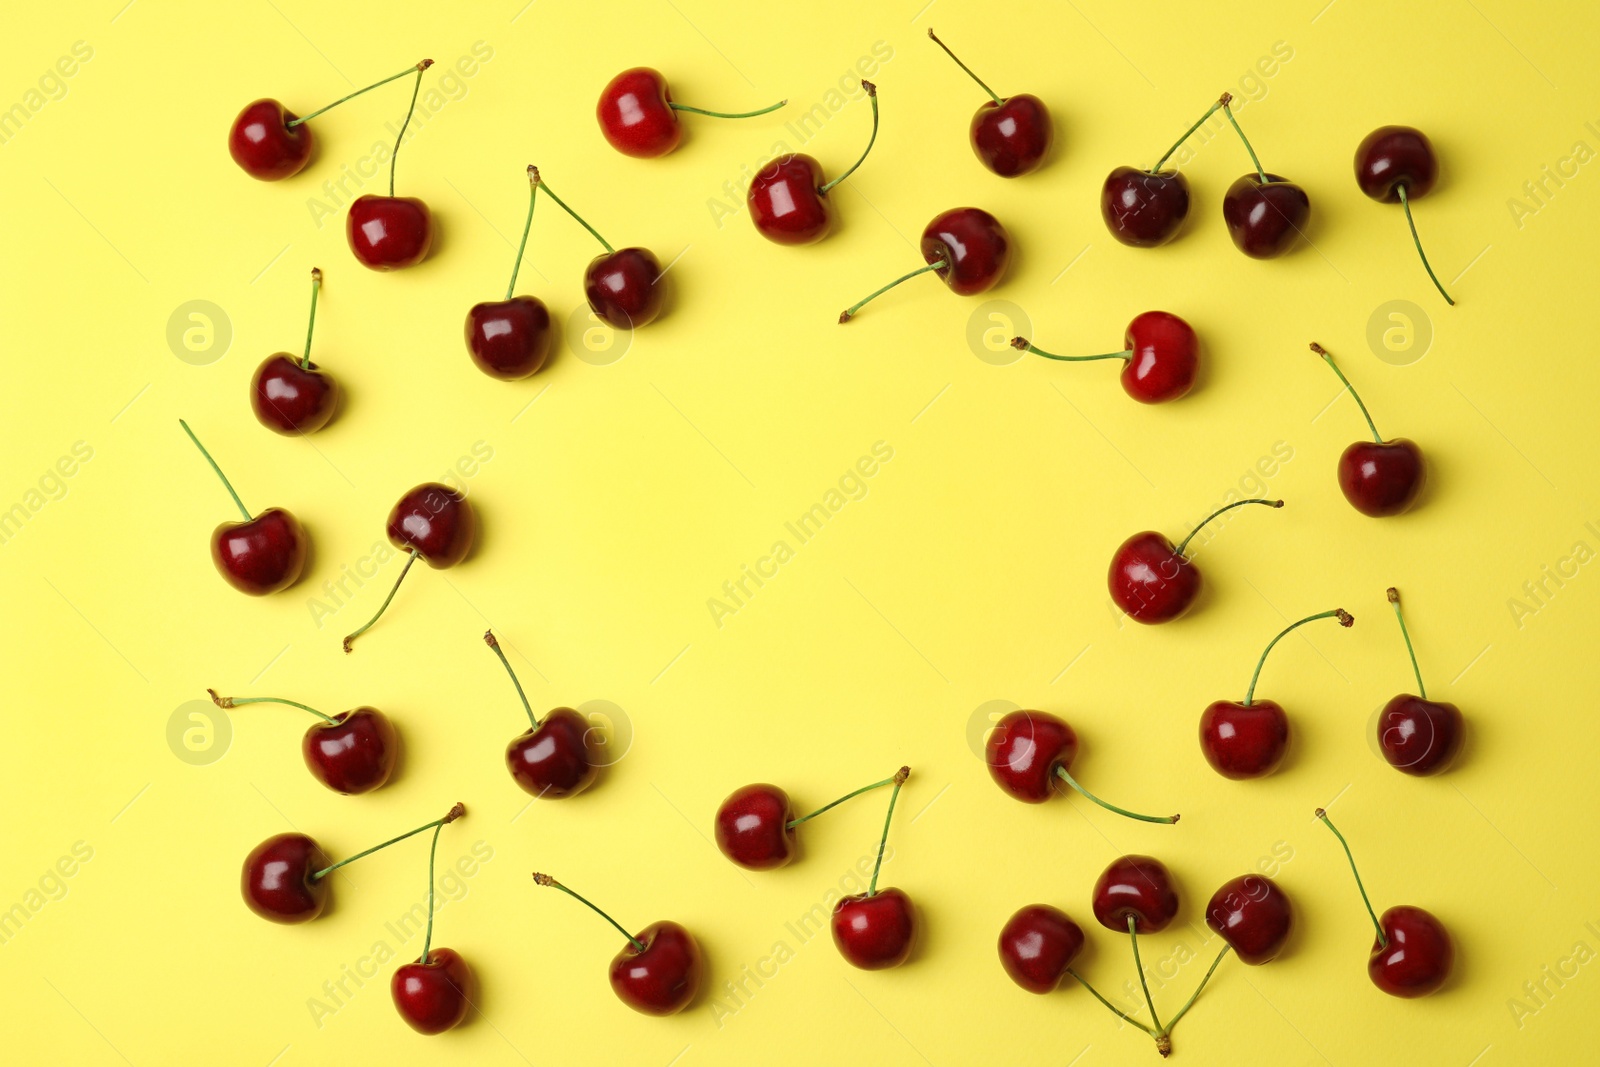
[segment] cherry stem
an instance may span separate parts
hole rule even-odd
[[[210,454],[201,443],[185,421],[180,418],[180,425],[210,465],[221,481],[246,521],[251,521],[253,517],[241,500],[229,481]]]
[[[412,549],[400,574],[375,615],[364,625],[343,639],[343,649],[347,654],[351,652],[353,641],[372,627],[384,613],[389,605],[412,566],[419,557],[420,553],[418,549]]]
[[[399,150],[410,121],[414,112],[415,105],[420,89],[422,74],[432,64],[432,60],[424,60],[416,67],[417,75],[411,100],[407,115],[397,136],[395,148],[391,158],[391,171],[389,185],[389,196],[394,197],[395,175]]]
[[[1349,846],[1344,837],[1328,817],[1324,809],[1316,808],[1315,814],[1337,838],[1343,847],[1363,900],[1376,931],[1379,948],[1387,947],[1388,941],[1362,882]]]
[[[787,98],[772,105],[761,109],[740,113],[728,113],[712,111],[680,104],[675,102],[669,102],[669,107],[674,110],[723,119],[741,119],[755,117],[770,113],[783,107],[787,104]]]
[[[1285,505],[1283,500],[1269,500],[1257,498],[1250,498],[1228,504],[1212,513],[1196,526],[1177,548],[1176,552],[1179,556],[1183,555],[1188,545],[1203,528],[1220,515],[1236,507],[1253,504],[1264,505],[1275,508],[1281,508]]]
[[[887,837],[899,792],[910,773],[909,766],[902,766],[892,778],[893,788],[875,865],[867,896],[870,898],[876,894],[876,887],[886,845]]]
[[[1426,271],[1438,290],[1450,306],[1454,306],[1455,302],[1448,293],[1440,282],[1429,262],[1423,249],[1413,218],[1405,185],[1402,183],[1395,188],[1403,207],[1413,240]]]
[[[373,89],[410,75],[414,71],[420,71],[432,64],[432,60],[424,60],[380,81],[351,93],[307,115],[287,121],[286,127],[291,129],[308,121],[340,105]]]
[[[1269,653],[1281,639],[1294,630],[1308,623],[1327,618],[1337,618],[1341,626],[1348,628],[1353,625],[1354,617],[1341,608],[1312,615],[1293,623],[1279,632],[1268,645],[1259,659],[1244,701],[1244,706],[1249,707],[1253,702],[1253,694],[1262,669]]]
[[[1328,352],[1316,342],[1312,342],[1310,346],[1311,350],[1322,358],[1338,377],[1355,400],[1363,416],[1367,422],[1376,443],[1383,444],[1384,442],[1359,395]]]
[[[872,129],[868,144],[856,163],[843,173],[825,184],[818,189],[819,195],[825,196],[834,187],[846,179],[860,167],[873,147],[879,129],[879,108],[875,84],[862,79],[861,85],[868,92],[872,113]]]
[[[848,322],[862,307],[884,293],[910,279],[922,274],[944,268],[948,265],[944,258],[908,273],[885,285],[842,312],[838,320],[840,324]]]
[[[1010,343],[1013,348],[1053,360],[1073,362],[1082,361],[1093,361],[1117,358],[1128,360],[1133,354],[1132,350],[1126,350],[1102,354],[1075,356],[1066,356],[1050,353],[1036,347],[1026,338],[1018,336],[1012,339]]]
[[[537,885],[556,888],[584,904],[603,918],[624,935],[636,952],[644,952],[646,946],[632,935],[607,913],[587,899],[546,874],[535,872],[533,877]]]
[[[304,354],[300,364],[302,369],[309,368],[310,364],[310,353],[318,300],[322,279],[320,268],[312,268],[312,294]]]
[[[1135,813],[1112,804],[1098,797],[1087,790],[1071,776],[1064,765],[1056,764],[1055,773],[1082,796],[1105,809],[1129,818],[1150,823],[1174,824],[1179,821],[1180,815],[1176,814],[1169,816],[1154,816]]]
[[[828,804],[808,814],[788,822],[787,827],[791,829],[822,814],[835,807],[859,795],[895,782],[896,778],[892,777],[860,788],[839,798]]]
[[[936,35],[930,27],[928,31],[928,37],[935,43],[992,98],[996,105],[1004,104],[1004,100],[999,96],[956,56],[950,48]]]
[[[1201,982],[1189,999],[1166,1025],[1162,1032],[1162,1036],[1170,1034],[1180,1020],[1191,1008],[1232,946],[1225,944],[1203,978]]]
[[[435,865],[438,839],[445,823],[451,820],[447,819],[440,822],[435,828],[434,835],[430,846],[428,900],[428,920],[423,951],[420,960],[424,966],[428,965],[433,930],[436,886],[435,877]]]
[[[1427,700],[1425,687],[1400,605],[1399,595],[1396,588],[1390,586],[1387,590],[1387,598],[1391,605],[1399,624],[1411,661],[1418,686],[1420,698]]]
[[[215,690],[208,687],[207,691],[213,701],[218,707],[226,709],[248,704],[265,703],[281,704],[301,709],[319,717],[329,724],[335,723],[333,718],[305,704],[282,698],[269,697],[241,698],[219,696]]]
[[[512,667],[491,630],[484,633],[484,641],[497,655],[506,669],[525,708],[531,724],[535,730],[540,726],[539,722]]]
[[[1137,918],[1131,914],[1127,918],[1127,925],[1137,972],[1147,1005],[1150,1011],[1156,1034],[1166,1034],[1166,1029],[1162,1027],[1150,994],[1140,956],[1137,938],[1136,928]]]
[[[603,237],[585,220],[575,212],[552,190],[541,179],[540,184],[546,194],[567,212],[573,218],[578,222],[610,253],[615,251],[611,244]]]
[[[312,874],[311,881],[317,881],[334,871],[358,860],[406,839],[453,821],[466,813],[463,803],[457,802],[444,817],[397,836],[340,861]]]
[[[530,198],[523,232],[514,263],[512,274],[506,292],[505,300],[511,300],[530,232],[534,209],[540,182],[539,172],[536,167],[529,165],[527,171],[530,184]]]
[[[1134,1019],[1113,1004],[1072,968],[1068,968],[1066,972],[1082,985],[1102,1004],[1124,1021],[1154,1037],[1154,1032],[1144,1024]]]
[[[1179,138],[1147,173],[1155,174],[1173,153],[1220,108],[1224,107],[1231,98],[1231,94],[1225,94],[1214,104]]]
[[[1268,184],[1267,177],[1254,150],[1232,112],[1229,103],[1231,99],[1231,94],[1224,94],[1222,106],[1225,116],[1233,127],[1244,145],[1256,170],[1261,183]]]

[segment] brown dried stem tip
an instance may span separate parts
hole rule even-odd
[[[492,649],[499,649],[499,644],[491,630],[486,630],[482,640]]]
[[[442,820],[442,824],[447,824],[456,820],[465,815],[466,811],[464,803],[457,801]]]
[[[898,786],[904,784],[908,779],[910,772],[909,766],[902,766],[896,773],[893,778],[894,784]]]
[[[1390,603],[1395,604],[1399,604],[1399,595],[1397,589],[1394,587],[1389,587],[1386,591],[1387,598]]]
[[[1328,357],[1330,353],[1319,344],[1315,342],[1311,342],[1309,346],[1311,351],[1323,357]]]
[[[1315,809],[1314,814],[1318,819],[1326,819],[1326,814],[1324,808],[1319,807]]]
[[[874,83],[863,79],[861,85],[869,97],[876,97],[876,87]]]
[[[534,872],[532,876],[536,884],[546,887],[556,887],[558,884],[552,876],[538,872]]]
[[[841,312],[838,320],[839,324],[844,324],[851,320],[853,316],[849,310]]]
[[[531,184],[536,185],[540,184],[540,174],[536,166],[530,164],[527,168],[528,177]]]
[[[1225,108],[1229,106],[1233,98],[1230,92],[1224,92],[1219,99],[1219,105]]]
[[[313,267],[311,273],[314,283],[320,284],[323,277],[320,268]]]
[[[1170,1035],[1164,1033],[1156,1036],[1156,1048],[1161,1057],[1166,1058],[1171,1055],[1172,1049]]]
[[[217,692],[213,689],[207,687],[207,691],[215,705],[221,708],[232,708],[234,705],[232,698],[219,696]]]
[[[1022,336],[1018,336],[1011,339],[1010,345],[1019,350],[1025,351],[1029,348],[1030,344],[1028,339]]]
[[[1351,627],[1355,621],[1353,616],[1342,609],[1336,609],[1336,617],[1340,625],[1346,628]]]
[[[424,71],[431,67],[435,62],[431,59],[424,59],[418,63],[416,68],[419,72]]]

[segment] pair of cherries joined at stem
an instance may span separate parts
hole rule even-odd
[[[1373,517],[1389,517],[1407,512],[1418,499],[1426,482],[1427,468],[1423,453],[1415,443],[1405,438],[1386,440],[1380,434],[1359,395],[1328,352],[1314,341],[1309,348],[1326,363],[1353,397],[1372,433],[1373,442],[1358,442],[1351,445],[1340,455],[1337,471],[1340,488],[1349,503],[1363,514]]]
[[[1016,337],[1011,340],[1012,347],[1050,360],[1076,362],[1122,359],[1124,364],[1120,377],[1122,387],[1129,396],[1142,403],[1153,404],[1175,400],[1187,394],[1194,384],[1199,362],[1199,343],[1193,328],[1180,317],[1164,311],[1149,311],[1136,316],[1125,329],[1124,350],[1094,355],[1066,356],[1049,353],[1036,347],[1025,337]]]
[[[875,142],[879,124],[879,110],[876,85],[863,79],[860,84],[868,96],[872,113],[872,130],[867,146],[854,164],[837,177],[826,181],[820,162],[810,155],[797,153],[784,154],[771,160],[756,174],[747,191],[747,206],[752,223],[760,234],[781,245],[809,245],[826,237],[834,227],[835,217],[829,193],[862,165]]]
[[[752,118],[771,113],[786,105],[787,100],[753,111],[737,113],[715,112],[674,102],[665,77],[655,69],[641,66],[628,69],[615,76],[603,89],[596,107],[596,119],[607,142],[620,153],[637,158],[655,158],[671,153],[679,146],[684,132],[677,115],[683,112],[724,119]]]
[[[473,981],[471,969],[459,953],[449,948],[432,948],[435,889],[434,868],[439,834],[443,826],[465,815],[465,806],[457,802],[445,816],[333,864],[315,840],[302,833],[282,833],[266,839],[248,854],[242,868],[241,887],[245,903],[258,916],[282,924],[298,924],[313,920],[324,911],[329,893],[328,875],[347,864],[430,829],[434,831],[429,858],[428,924],[423,950],[418,960],[401,965],[391,978],[391,994],[398,1013],[416,1032],[435,1035],[458,1025],[468,1012]]]
[[[530,795],[542,799],[561,799],[577,795],[590,787],[598,777],[604,758],[593,727],[581,713],[571,707],[558,707],[547,713],[542,720],[536,717],[517,676],[492,631],[486,631],[483,640],[500,660],[510,677],[530,721],[530,727],[508,744],[505,754],[506,767],[517,785]]]
[[[286,509],[274,507],[252,516],[227,478],[184,420],[179,419],[180,425],[221,481],[243,517],[243,522],[222,522],[213,531],[210,542],[212,560],[219,573],[234,588],[249,595],[262,596],[286,589],[297,581],[303,569],[308,549],[308,537],[298,519]]]
[[[471,549],[476,533],[476,515],[465,496],[455,489],[436,481],[416,486],[400,497],[387,518],[386,535],[393,546],[407,554],[402,570],[378,610],[368,622],[342,640],[345,653],[353,651],[353,642],[373,626],[384,614],[413,564],[421,557],[434,569],[445,569],[460,563]]]
[[[1049,152],[1053,139],[1053,124],[1048,110],[1039,98],[1031,94],[1020,94],[1002,98],[958,58],[930,28],[927,35],[991,98],[974,113],[969,126],[969,139],[975,155],[986,168],[1000,177],[1015,177],[1032,172],[1041,166]]]
[[[1368,134],[1357,147],[1354,160],[1355,177],[1359,188],[1371,199],[1384,203],[1401,203],[1413,240],[1428,276],[1450,306],[1456,303],[1437,278],[1423,250],[1411,211],[1410,201],[1431,192],[1438,178],[1438,164],[1430,140],[1419,130],[1410,126],[1391,125],[1381,127]]]
[[[918,925],[917,912],[908,894],[897,888],[876,889],[888,835],[899,791],[909,776],[910,767],[901,767],[893,776],[855,790],[797,819],[789,796],[782,788],[761,782],[736,789],[720,805],[715,815],[714,834],[719,849],[734,863],[749,870],[770,870],[785,866],[796,856],[796,827],[857,796],[889,784],[893,787],[871,882],[866,893],[846,896],[837,901],[830,920],[833,941],[843,957],[856,967],[869,970],[887,969],[903,964],[913,951]]]
[[[911,278],[932,272],[956,295],[974,295],[991,289],[1003,279],[1010,263],[1012,243],[1007,231],[993,215],[979,208],[961,207],[942,212],[925,227],[920,242],[920,252],[926,265],[901,276],[870,294],[841,313],[838,320],[842,324],[848,322],[868,303]]]
[[[1335,836],[1343,847],[1363,901],[1375,928],[1375,938],[1368,961],[1369,979],[1382,991],[1398,998],[1416,998],[1426,996],[1440,989],[1449,978],[1454,962],[1454,946],[1448,930],[1433,914],[1419,907],[1404,905],[1388,908],[1380,918],[1373,908],[1356,867],[1349,845],[1321,807],[1314,812]]]
[[[1154,624],[1168,622],[1185,614],[1198,596],[1202,585],[1201,572],[1185,553],[1189,545],[1205,526],[1222,514],[1234,508],[1253,503],[1282,509],[1284,501],[1252,498],[1231,502],[1208,516],[1177,546],[1159,532],[1147,531],[1133,535],[1123,542],[1114,553],[1108,577],[1108,586],[1113,602],[1130,617],[1141,623]]]
[[[398,737],[392,722],[377,708],[363,706],[330,716],[301,702],[275,697],[222,697],[212,688],[207,693],[218,707],[226,709],[261,703],[286,705],[306,711],[321,720],[307,729],[302,740],[302,756],[310,773],[326,787],[341,794],[352,795],[373,791],[384,785],[393,773],[399,753]]]
[[[1255,171],[1240,177],[1229,188],[1223,200],[1224,221],[1235,247],[1254,259],[1276,258],[1290,251],[1299,242],[1310,214],[1310,199],[1301,187],[1278,175],[1265,172],[1231,109],[1232,94],[1224,93],[1148,171],[1128,166],[1116,167],[1102,184],[1101,211],[1108,230],[1119,242],[1136,247],[1156,247],[1173,239],[1188,215],[1190,199],[1187,181],[1178,170],[1161,170],[1166,162],[1217,110],[1222,110],[1244,144]]]
[[[268,357],[257,369],[252,379],[250,396],[253,413],[263,426],[285,436],[297,436],[314,432],[324,427],[334,415],[339,395],[337,381],[311,361],[311,348],[322,277],[320,269],[312,268],[312,293],[304,351],[298,359],[289,353],[280,352]]]
[[[1043,803],[1058,792],[1058,779],[1094,803],[1112,812],[1138,821],[1172,824],[1179,822],[1180,815],[1156,816],[1139,814],[1106,802],[1080,785],[1069,771],[1078,750],[1078,739],[1070,725],[1055,715],[1034,710],[1018,710],[1009,713],[996,722],[985,741],[985,761],[992,778],[1004,793],[1027,803]]]

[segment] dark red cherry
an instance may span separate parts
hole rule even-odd
[[[1017,94],[997,103],[992,100],[981,105],[970,122],[969,135],[974,152],[987,168],[1001,177],[1015,177],[1035,171],[1044,161],[1049,152],[1053,138],[1053,124],[1047,108],[1039,98],[1030,94]]]
[[[796,847],[796,833],[791,824],[795,818],[792,802],[784,790],[770,784],[753,784],[739,788],[729,795],[716,810],[714,836],[719,849],[736,864],[751,870],[768,870],[785,866],[794,858]]]
[[[1376,725],[1377,741],[1384,759],[1396,769],[1414,776],[1430,776],[1447,770],[1459,755],[1464,739],[1464,719],[1458,707],[1451,703],[1432,701],[1410,695],[1398,695],[1390,700],[1381,711]]]
[[[1207,761],[1217,772],[1227,778],[1241,780],[1265,776],[1277,769],[1286,754],[1289,738],[1289,722],[1282,706],[1270,700],[1257,700],[1248,705],[1232,701],[1216,701],[1205,709],[1200,722],[1200,745]]]
[[[821,188],[826,182],[821,165],[814,157],[803,154],[787,154],[773,159],[752,181],[747,192],[747,206],[755,229],[770,240],[783,245],[808,245],[826,237],[835,223],[831,203]]]
[[[1403,998],[1417,998],[1431,994],[1443,986],[1449,977],[1454,961],[1454,946],[1448,931],[1436,917],[1422,908],[1402,905],[1388,908],[1378,921],[1387,944],[1375,938],[1368,966],[1369,976],[1377,987],[1390,995]]]
[[[463,494],[451,487],[431,481],[417,486],[403,495],[390,512],[387,522],[387,537],[395,547],[404,551],[416,551],[432,568],[441,569],[456,565],[466,556],[472,545],[476,529],[475,513]]]
[[[314,138],[309,125],[303,123],[280,102],[268,97],[249,103],[238,115],[230,128],[228,145],[230,154],[237,165],[252,177],[265,181],[281,180],[297,173],[307,165],[314,146]]]
[[[541,300],[530,296],[518,296],[506,300],[478,303],[471,308],[466,319],[464,334],[469,354],[474,364],[491,377],[507,381],[522,379],[536,373],[544,364],[551,346],[551,321],[548,309]]]
[[[313,879],[313,874],[330,866],[327,857],[313,839],[301,833],[282,833],[270,837],[258,845],[247,855],[242,868],[241,888],[244,901],[251,910],[263,918],[282,924],[297,924],[315,919],[324,909],[328,896],[328,885],[325,879]]]
[[[907,894],[897,888],[888,888],[872,893],[847,896],[838,901],[832,915],[831,927],[834,943],[846,960],[856,967],[867,970],[889,969],[903,964],[911,954],[918,926],[915,908]]]
[[[1403,185],[1409,198],[1415,199],[1430,192],[1438,178],[1438,164],[1430,140],[1421,131],[1409,126],[1390,125],[1375,129],[1360,142],[1355,154],[1355,177],[1363,193],[1380,202],[1394,203],[1400,200],[1398,188]]]
[[[347,211],[346,235],[350,247],[358,261],[374,270],[391,271],[406,268],[421,262],[428,255],[433,239],[431,214],[426,204],[418,198],[366,194],[352,202]]]
[[[353,795],[372,791],[386,784],[394,769],[399,747],[396,732],[391,721],[375,708],[364,706],[336,714],[331,723],[320,722],[311,726],[302,739],[302,753],[308,768],[319,781],[336,792]]]
[[[1407,438],[1398,438],[1379,442],[1360,441],[1349,446],[1341,455],[1338,466],[1338,478],[1341,490],[1349,503],[1363,514],[1374,517],[1386,517],[1402,514],[1411,508],[1421,493],[1426,481],[1426,462],[1420,448]]]
[[[1037,994],[1046,994],[1056,989],[1081,951],[1085,940],[1082,929],[1062,911],[1049,905],[1035,904],[1021,908],[1011,916],[1000,933],[998,945],[1000,960],[1007,974],[1022,988]]]
[[[635,329],[654,321],[661,311],[664,298],[663,272],[658,258],[646,248],[628,247],[601,255],[590,262],[585,272],[585,295],[591,308],[599,318],[617,329]]]
[[[929,222],[922,233],[920,251],[928,264],[945,263],[934,271],[952,291],[960,295],[973,295],[991,289],[1004,277],[1011,258],[1011,241],[1005,229],[993,215],[981,209],[966,207],[946,210]]]
[[[1310,205],[1308,196],[1301,187],[1275,174],[1267,173],[1265,184],[1259,174],[1251,173],[1238,178],[1228,189],[1223,201],[1223,217],[1231,239],[1239,250],[1252,258],[1265,259],[1281,256],[1289,251],[1300,241],[1309,219]]]
[[[1202,584],[1200,571],[1184,552],[1189,544],[1204,527],[1224,512],[1248,504],[1258,504],[1280,509],[1284,502],[1250,498],[1229,503],[1208,516],[1177,547],[1160,532],[1147,531],[1133,535],[1123,542],[1114,553],[1108,576],[1108,586],[1113,602],[1133,619],[1146,624],[1158,624],[1176,619],[1187,612],[1198,595]]]
[[[289,354],[281,352],[267,358],[257,369],[252,379],[251,398],[252,410],[262,425],[286,436],[297,436],[319,430],[330,421],[337,405],[338,391],[335,380],[313,363],[304,363]]]
[[[213,532],[211,538],[211,555],[216,568],[228,583],[248,595],[263,596],[286,589],[298,580],[305,562],[308,540],[303,527],[291,513],[281,508],[270,508],[248,521],[221,523]]]
[[[1069,769],[1077,753],[1078,743],[1075,733],[1065,721],[1053,715],[1038,711],[1018,710],[1003,716],[991,730],[985,744],[985,759],[991,776],[998,786],[1010,796],[1028,803],[1042,803],[1056,793],[1057,767]]]
[[[633,938],[642,948],[630,942],[612,959],[609,974],[613,991],[627,1005],[644,1014],[658,1016],[675,1014],[693,1001],[703,980],[704,964],[700,947],[688,930],[676,922],[664,919],[648,926]]]
[[[1255,966],[1266,963],[1277,957],[1290,935],[1293,925],[1293,911],[1288,897],[1273,880],[1258,874],[1249,874],[1227,881],[1213,895],[1207,906],[1205,914],[1207,925],[1223,938],[1244,963]]]
[[[547,799],[559,799],[577,795],[592,785],[599,775],[603,754],[592,746],[593,727],[583,715],[573,708],[561,707],[548,712],[538,723],[513,739],[506,749],[506,764],[513,778],[523,790],[534,796]]]
[[[426,959],[404,964],[394,972],[390,984],[392,999],[399,1014],[412,1029],[426,1035],[438,1034],[453,1028],[463,1021],[469,1009],[473,978],[472,971],[460,954],[449,948],[431,948]]]
[[[1097,921],[1112,931],[1127,932],[1130,918],[1135,921],[1135,930],[1141,934],[1159,932],[1172,922],[1178,911],[1178,898],[1169,871],[1159,860],[1143,855],[1123,855],[1109,864],[1097,881],[1092,895],[1092,908]]]
[[[617,74],[603,89],[596,108],[596,117],[605,138],[619,152],[637,158],[655,158],[669,153],[677,147],[682,137],[682,129],[670,104],[671,96],[665,79],[661,73],[649,67],[634,67]]]
[[[1186,178],[1175,170],[1153,173],[1122,165],[1112,171],[1103,184],[1101,198],[1102,217],[1112,236],[1124,244],[1136,247],[1155,247],[1170,241],[1181,228],[1189,210],[1190,198]]]

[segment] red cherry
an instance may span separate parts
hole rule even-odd
[[[882,287],[840,314],[840,324],[850,321],[861,308],[885,292],[918,275],[932,271],[957,295],[974,295],[990,289],[1002,279],[1008,267],[1011,254],[1010,238],[1003,226],[988,212],[975,208],[959,208],[946,211],[935,217],[924,229],[921,241],[921,253],[927,265],[909,273]]]
[[[906,962],[913,948],[918,925],[916,911],[908,895],[898,888],[889,888],[870,893],[842,897],[835,906],[831,921],[832,938],[841,955],[855,967],[866,970],[877,970],[897,967]]]
[[[1109,864],[1097,880],[1092,897],[1092,906],[1095,917],[1105,928],[1118,932],[1128,931],[1131,925],[1138,933],[1154,933],[1165,929],[1175,917],[1178,909],[1178,898],[1168,869],[1159,860],[1143,855],[1123,855]]]
[[[1166,536],[1154,531],[1147,531],[1128,537],[1114,553],[1108,577],[1108,587],[1113,601],[1134,620],[1148,624],[1163,623],[1180,617],[1190,609],[1201,588],[1201,573],[1184,551],[1200,530],[1225,511],[1248,504],[1261,504],[1280,509],[1284,502],[1250,498],[1226,505],[1204,519],[1176,548]]]
[[[261,596],[280,591],[294,584],[302,572],[307,552],[308,538],[298,520],[284,508],[272,508],[252,516],[216,463],[183,419],[180,425],[220,479],[243,516],[245,521],[221,523],[212,532],[210,546],[213,563],[224,579],[236,589],[250,595]]]
[[[242,868],[241,889],[245,904],[263,919],[284,924],[297,924],[315,919],[326,906],[329,885],[315,874],[329,866],[327,857],[313,839],[301,833],[282,833],[270,837],[258,845],[247,856]]]
[[[1244,963],[1254,966],[1266,963],[1277,957],[1290,935],[1293,924],[1293,911],[1288,897],[1273,880],[1257,874],[1249,874],[1227,881],[1213,895],[1205,911],[1207,925],[1227,943]]]
[[[465,326],[465,341],[472,361],[489,376],[508,381],[521,379],[536,373],[544,363],[551,345],[550,315],[543,302],[531,296],[513,296],[536,204],[539,178],[537,169],[529,165],[530,199],[523,233],[504,300],[478,303],[469,310]]]
[[[1198,365],[1198,339],[1189,324],[1176,315],[1160,311],[1140,313],[1126,328],[1123,351],[1084,356],[1062,356],[1043,351],[1021,336],[1012,339],[1012,347],[1053,360],[1072,362],[1123,359],[1124,365],[1120,378],[1124,391],[1134,399],[1149,405],[1182,398],[1192,388]]]
[[[252,380],[251,400],[254,413],[263,425],[281,434],[292,436],[313,432],[324,427],[333,416],[339,392],[335,380],[310,361],[311,343],[322,276],[319,269],[312,268],[312,300],[304,355],[299,360],[284,351],[271,356],[259,366]]]
[[[872,112],[872,132],[865,150],[855,164],[836,178],[825,182],[821,164],[810,155],[786,153],[770,161],[753,177],[747,191],[747,205],[751,220],[757,231],[773,242],[785,245],[807,245],[822,239],[832,230],[833,218],[828,193],[861,166],[875,143],[879,118],[876,86],[863,79],[860,84],[868,96]]]
[[[1374,443],[1358,442],[1349,446],[1341,456],[1338,466],[1338,477],[1341,490],[1351,505],[1364,514],[1374,517],[1385,517],[1401,514],[1410,509],[1419,496],[1426,481],[1426,464],[1420,449],[1408,439],[1383,440],[1359,395],[1325,348],[1314,342],[1309,346],[1333,371],[1355,400],[1372,433]]]
[[[1464,719],[1455,704],[1428,700],[1413,647],[1401,610],[1398,591],[1392,587],[1387,590],[1387,597],[1397,617],[1413,668],[1421,696],[1397,695],[1385,705],[1376,724],[1377,740],[1382,755],[1389,764],[1404,773],[1416,776],[1429,776],[1443,772],[1452,765],[1464,742]]]
[[[985,167],[1001,177],[1015,177],[1037,169],[1048,153],[1053,138],[1053,128],[1048,110],[1039,98],[1029,94],[1020,94],[1002,99],[980,79],[929,29],[928,36],[992,98],[980,106],[971,121],[969,135],[974,152]]]
[[[357,260],[371,269],[388,272],[413,266],[426,258],[433,240],[431,212],[423,201],[412,197],[381,196],[368,194],[357,198],[348,208],[346,232],[348,243]]]
[[[787,865],[794,857],[796,845],[795,815],[791,801],[784,790],[769,784],[753,784],[738,788],[724,800],[717,810],[714,825],[714,835],[718,847],[733,863],[750,870],[769,870]]]
[[[345,653],[352,651],[353,641],[373,626],[384,613],[415,561],[422,557],[433,569],[445,569],[460,563],[471,549],[476,533],[475,513],[462,493],[446,485],[432,482],[419,485],[405,493],[391,511],[387,521],[387,538],[397,548],[408,553],[407,560],[388,595],[372,619],[343,640]]]
[[[1062,911],[1049,905],[1035,904],[1022,907],[1010,917],[999,935],[998,949],[1002,967],[1017,985],[1036,994],[1050,993],[1058,987],[1082,949],[1085,939],[1082,929]]]
[[[433,948],[425,957],[403,965],[395,971],[390,984],[392,999],[399,1014],[412,1029],[426,1035],[439,1034],[460,1024],[469,1010],[473,976],[471,969],[459,953],[449,948]]]
[[[783,106],[786,100],[756,111],[741,113],[714,112],[673,103],[664,75],[649,67],[635,67],[624,71],[612,79],[602,91],[596,110],[596,118],[607,141],[623,154],[639,158],[654,158],[670,153],[680,144],[682,132],[676,113],[681,111],[727,119],[747,118],[769,113]]]
[[[537,170],[530,167],[530,174],[545,192],[605,248],[605,254],[596,257],[586,268],[584,279],[586,297],[592,311],[601,319],[617,329],[632,329],[649,324],[659,315],[664,302],[663,269],[653,253],[641,247],[616,249],[539,178]]]
[[[229,708],[258,703],[284,704],[306,711],[322,720],[306,731],[302,743],[302,755],[312,775],[333,791],[349,795],[371,792],[385,784],[393,772],[399,751],[397,734],[390,720],[375,708],[363,706],[331,717],[302,703],[277,697],[223,697],[208,688],[211,698],[219,707]]]
[[[1190,204],[1188,185],[1183,175],[1174,170],[1163,171],[1161,166],[1219,109],[1225,107],[1232,97],[1224,93],[1150,169],[1142,170],[1127,166],[1119,166],[1109,174],[1102,187],[1100,205],[1103,219],[1109,231],[1119,242],[1136,247],[1155,247],[1166,243],[1176,235],[1186,218]]]
[[[1059,778],[1088,799],[1112,812],[1145,822],[1176,823],[1180,816],[1160,817],[1137,814],[1108,803],[1085,790],[1070,774],[1070,766],[1077,752],[1077,736],[1065,721],[1053,715],[1039,711],[1017,710],[1000,718],[985,741],[985,760],[992,778],[1005,793],[1028,803],[1042,803],[1053,795],[1056,789],[1055,780]]]
[[[1427,194],[1433,187],[1438,177],[1438,165],[1429,139],[1419,130],[1406,126],[1384,126],[1373,131],[1362,140],[1355,153],[1355,174],[1358,185],[1367,196],[1380,202],[1401,202],[1418,253],[1431,280],[1450,305],[1455,303],[1435,275],[1422,248],[1411,213],[1410,201]]]
[[[1310,216],[1310,200],[1302,188],[1277,174],[1262,173],[1242,175],[1228,189],[1223,201],[1223,218],[1231,239],[1237,248],[1248,256],[1258,259],[1276,258],[1292,250],[1302,238]]]
[[[531,726],[507,745],[505,757],[508,770],[518,785],[529,794],[542,799],[560,799],[577,795],[591,786],[597,778],[604,760],[604,754],[594,736],[595,732],[589,721],[575,709],[564,707],[553,709],[541,720],[536,717],[509,662],[492,631],[485,631],[484,640],[504,665],[523,703]]]

